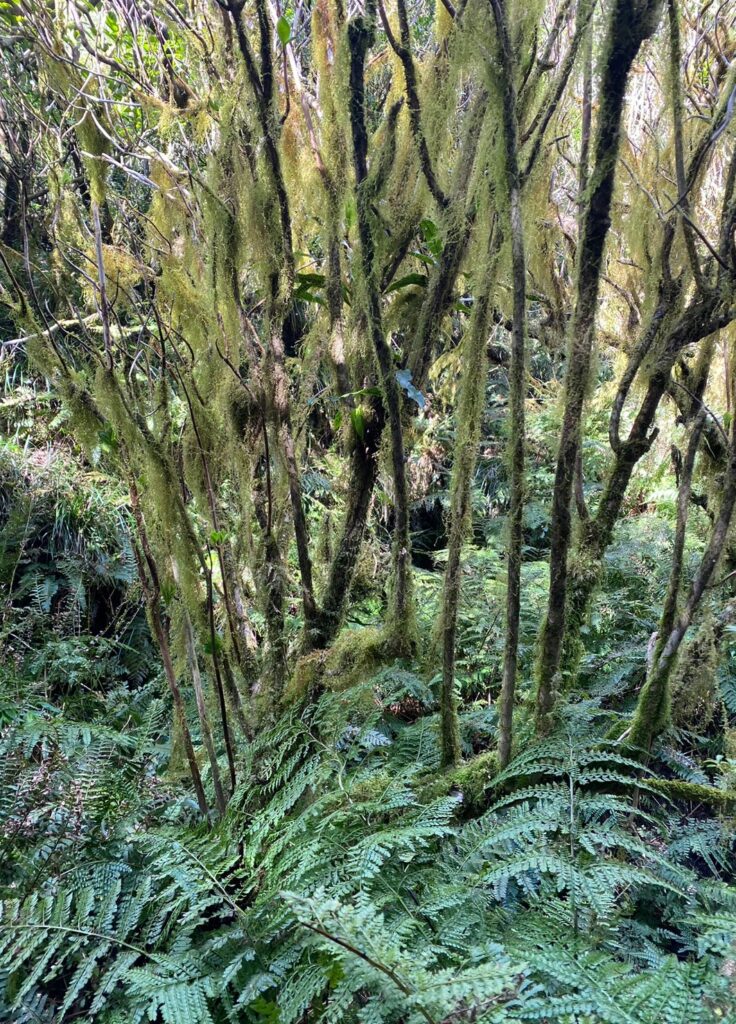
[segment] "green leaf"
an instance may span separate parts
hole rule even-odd
[[[276,28],[278,36],[283,46],[286,46],[289,42],[291,38],[291,23],[282,15],[278,20]]]
[[[351,411],[351,421],[356,434],[360,439],[361,441],[365,439],[366,423],[364,413],[361,407],[357,407]]]
[[[409,254],[426,265],[431,267],[435,266],[436,261],[431,257],[425,254],[418,251],[414,251]]]
[[[423,287],[427,287],[428,281],[428,276],[417,273],[410,273],[392,283],[386,290],[386,294],[390,293],[399,289],[413,285],[417,285]]]
[[[305,288],[299,288],[295,290],[294,295],[295,298],[301,301],[312,302],[326,307],[326,301],[320,296],[312,292]]]
[[[432,220],[425,218],[420,223],[420,229],[424,241],[427,247],[434,257],[439,257],[443,250],[443,243],[437,226]]]

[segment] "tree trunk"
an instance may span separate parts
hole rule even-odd
[[[510,499],[507,556],[506,629],[502,682],[499,704],[499,731],[498,750],[500,767],[506,767],[511,755],[513,713],[517,668],[520,618],[521,567],[525,478],[525,377],[526,270],[521,201],[521,181],[518,156],[518,122],[515,81],[516,68],[512,52],[504,0],[490,0],[497,31],[502,75],[502,112],[506,178],[509,192],[508,227],[510,237],[513,287],[512,337],[510,371],[510,426],[509,435]]]
[[[626,87],[631,67],[642,43],[655,28],[660,5],[659,0],[650,0],[640,5],[631,0],[615,0],[611,11],[605,51],[606,55],[600,91],[601,98],[590,187],[583,215],[583,232],[579,250],[575,308],[568,347],[565,383],[565,406],[553,490],[551,525],[550,579],[547,614],[541,631],[537,672],[537,715],[540,728],[545,729],[554,706],[554,688],[558,676],[564,631],[567,584],[567,563],[571,533],[571,499],[584,402],[590,371],[603,252],[610,224],[610,212]]]
[[[612,539],[632,474],[638,462],[649,450],[657,436],[653,426],[662,397],[672,385],[671,371],[678,351],[686,343],[679,333],[683,324],[689,323],[686,311],[670,326],[664,344],[658,331],[667,329],[669,316],[665,317],[663,305],[653,313],[652,321],[644,335],[650,351],[654,344],[662,345],[663,351],[649,378],[646,390],[628,437],[623,441],[619,439],[617,426],[611,429],[615,458],[604,488],[595,517],[582,523],[579,543],[570,563],[564,638],[562,647],[561,668],[571,679],[576,671],[580,655],[579,631],[587,619],[592,597],[601,575],[603,557]],[[700,355],[690,400],[696,407],[700,406],[712,352],[712,343],[706,343]],[[626,378],[633,376],[627,367],[615,401],[612,423],[617,417],[616,406],[623,403],[622,395],[627,391]],[[630,357],[630,365],[640,365],[642,358],[642,345]],[[692,343],[701,340],[696,333],[685,337]],[[670,296],[676,310],[676,297]]]
[[[193,685],[203,742],[209,759],[216,802],[219,812],[222,816],[226,810],[227,804],[220,774],[209,713],[206,702],[197,655],[195,639],[190,617],[182,603],[182,618],[187,660]]]
[[[475,468],[485,396],[486,374],[488,362],[487,341],[492,293],[495,283],[500,241],[493,218],[489,232],[487,262],[480,277],[481,287],[476,300],[472,324],[467,340],[468,348],[463,351],[463,372],[458,408],[458,437],[456,441],[452,479],[448,559],[444,577],[442,600],[442,642],[443,660],[440,699],[440,720],[442,761],[443,767],[454,767],[461,759],[461,752],[455,681],[456,632],[460,589],[461,551],[467,532],[470,510],[472,476]]]
[[[348,24],[348,39],[350,50],[350,98],[349,102],[357,196],[357,220],[360,243],[360,265],[366,296],[366,316],[369,335],[379,369],[389,431],[395,512],[392,560],[393,577],[388,636],[389,643],[397,657],[411,654],[414,640],[414,612],[412,599],[408,493],[401,412],[401,398],[391,351],[383,332],[381,318],[380,295],[374,259],[374,246],[371,222],[371,204],[372,196],[368,174],[367,150],[368,140],[365,116],[364,66],[366,53],[371,40],[375,2],[364,17],[357,17]]]
[[[153,633],[160,651],[167,681],[172,697],[175,715],[178,722],[195,793],[200,811],[205,819],[209,820],[209,809],[186,717],[185,703],[177,680],[169,645],[160,610],[160,591],[158,571],[150,546],[142,512],[140,508],[137,486],[131,474],[129,484],[132,510],[142,551],[134,544],[134,550],[138,571],[145,598]]]
[[[653,742],[665,728],[669,720],[669,682],[679,649],[695,614],[723,550],[736,502],[736,419],[731,426],[729,458],[722,487],[722,499],[718,517],[715,521],[708,546],[703,556],[683,611],[667,636],[660,638],[661,652],[654,660],[654,666],[645,683],[640,694],[628,742],[648,755]]]

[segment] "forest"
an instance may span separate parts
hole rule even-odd
[[[3,0],[0,4],[0,1023],[38,1024],[736,1024],[736,0]]]

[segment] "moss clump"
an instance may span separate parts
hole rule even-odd
[[[372,803],[380,799],[385,792],[391,787],[394,777],[389,771],[382,771],[371,777],[360,781],[356,783],[351,787],[349,792],[351,801],[355,803]]]
[[[694,803],[706,803],[714,808],[724,810],[736,810],[736,790],[721,790],[711,786],[678,780],[656,779],[647,780],[647,786],[660,792],[664,795],[676,800],[682,800]]]
[[[364,682],[386,661],[392,660],[390,638],[385,630],[378,627],[343,631],[330,649],[309,652],[298,659],[286,688],[283,703],[288,706],[305,698],[320,686],[335,691],[342,691]]]
[[[422,801],[437,799],[456,791],[462,792],[463,803],[467,809],[475,811],[483,809],[486,801],[485,795],[491,781],[499,771],[498,758],[495,750],[480,754],[467,762],[445,772],[422,787],[418,794]]]
[[[337,691],[343,690],[364,681],[388,658],[386,631],[379,628],[366,628],[357,630],[345,630],[326,654],[324,675],[326,686]]]
[[[708,615],[695,636],[682,654],[673,674],[671,685],[672,695],[671,701],[673,722],[676,726],[703,734],[711,724],[718,706],[717,689],[718,645],[712,615]]]
[[[299,658],[295,665],[293,672],[284,691],[283,702],[286,707],[306,698],[319,682],[324,672],[326,651],[313,651]]]

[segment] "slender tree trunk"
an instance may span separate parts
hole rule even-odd
[[[280,331],[273,331],[271,341],[271,352],[274,360],[270,372],[273,384],[272,398],[278,436],[286,470],[294,528],[301,585],[306,638],[308,638],[316,620],[317,612],[314,589],[308,525],[304,507],[300,475],[297,460],[291,421],[288,374],[285,367],[284,346]]]
[[[216,692],[230,777],[231,793],[236,789],[236,770],[231,728],[220,666],[220,656],[215,625],[214,608],[214,597],[210,556],[210,564],[207,569],[206,579],[207,589],[207,614],[215,692]],[[211,557],[211,549],[207,549]]]
[[[570,562],[564,637],[562,647],[561,665],[569,677],[574,676],[580,657],[579,631],[587,618],[592,597],[600,579],[604,554],[610,543],[621,511],[630,479],[638,462],[650,449],[658,434],[653,426],[663,395],[669,390],[679,391],[673,384],[671,374],[677,355],[685,343],[701,341],[700,329],[694,329],[692,333],[681,334],[684,324],[690,332],[693,327],[686,310],[670,325],[663,299],[643,336],[645,344],[640,344],[632,355],[615,400],[612,416],[611,441],[615,454],[595,516],[582,522],[578,546]],[[662,354],[650,373],[645,392],[628,436],[624,441],[619,438],[617,425],[624,399],[634,375],[629,368],[641,365],[645,352],[651,351],[655,344],[662,347]],[[703,345],[693,377],[688,409],[700,408],[713,348],[712,338]],[[677,314],[677,295],[669,294]]]
[[[268,648],[266,662],[266,671],[257,684],[259,696],[267,698],[266,708],[269,714],[275,714],[282,698],[287,678],[287,652],[285,630],[285,565],[274,522],[274,499],[271,466],[271,446],[267,422],[263,416],[262,423],[265,494],[258,492],[254,495],[254,512],[260,527],[263,547],[263,560],[258,582],[259,594],[263,603]]]
[[[518,122],[515,81],[516,73],[504,0],[490,0],[498,37],[502,77],[502,107],[505,168],[509,192],[509,219],[513,288],[512,336],[510,371],[510,428],[509,432],[510,494],[507,558],[506,626],[502,683],[499,704],[499,731],[498,752],[501,767],[505,767],[511,756],[513,712],[517,670],[520,616],[521,565],[525,479],[525,376],[526,271],[521,200],[521,181],[518,154]]]
[[[669,720],[670,677],[679,649],[696,612],[723,550],[736,502],[736,419],[731,426],[729,458],[721,491],[722,497],[719,513],[713,527],[708,546],[703,556],[683,611],[667,636],[661,638],[661,653],[655,659],[653,668],[646,681],[640,694],[629,738],[631,745],[648,753],[653,742],[666,726]]]
[[[188,612],[182,602],[182,618],[187,660],[194,690],[203,743],[209,759],[216,802],[220,815],[225,813],[227,804],[220,774],[209,713],[206,702],[197,655],[194,633]]]
[[[734,376],[732,372],[732,358],[731,347],[728,342],[728,339],[724,337],[722,346],[724,373],[726,384],[725,392],[726,400],[726,410],[728,414],[732,414],[734,410]]]
[[[378,469],[377,454],[386,420],[385,405],[378,399],[372,399],[363,438],[354,435],[348,489],[348,505],[339,542],[330,569],[312,641],[312,647],[326,647],[334,638],[340,625],[361,545]],[[447,242],[436,270],[432,274],[420,316],[409,360],[415,386],[422,389],[425,384],[435,340],[451,302],[454,288],[470,234],[470,230],[458,230]],[[468,184],[477,151],[487,98],[484,91],[477,96],[468,115],[463,140],[463,158],[455,172],[449,216],[461,219],[466,226],[470,224],[465,210]],[[344,363],[341,314],[342,296],[339,274],[339,244],[335,238],[329,249],[327,293],[331,327],[331,350],[338,386],[344,394],[350,390],[349,378]]]
[[[488,103],[488,94],[484,88],[474,98],[467,114],[461,141],[462,158],[457,166],[449,203],[443,221],[448,227],[441,255],[431,274],[408,359],[413,385],[424,391],[444,318],[452,301],[458,276],[471,238],[475,207],[472,196],[468,198],[470,179],[474,168]]]
[[[592,120],[593,78],[593,31],[592,26],[584,38],[582,55],[583,71],[581,121],[581,139],[578,169],[578,240],[582,237],[583,216],[585,207],[585,197],[589,179],[589,167]],[[585,500],[582,444],[578,449],[575,466],[574,481],[574,501],[579,520],[584,523],[590,518]],[[579,5],[577,15],[579,21],[585,17],[585,5]]]
[[[581,646],[575,637],[588,615],[591,597],[599,580],[603,555],[609,545],[634,467],[651,446],[657,435],[654,422],[662,396],[668,392],[688,419],[700,408],[703,388],[713,351],[713,339],[703,347],[691,387],[683,390],[672,378],[672,371],[683,348],[714,335],[730,318],[730,312],[723,316],[721,302],[731,303],[732,287],[724,277],[724,264],[736,213],[733,197],[736,180],[736,158],[731,159],[726,176],[720,222],[720,260],[713,287],[702,287],[696,253],[689,246],[688,255],[693,277],[699,286],[694,298],[683,308],[688,279],[683,272],[674,277],[669,264],[677,222],[685,222],[688,206],[679,203],[664,227],[659,260],[662,269],[656,307],[629,359],[618,388],[611,413],[609,436],[615,458],[595,517],[584,523],[576,556],[571,563],[571,578],[568,584],[561,658],[562,670],[572,676],[577,666]],[[676,175],[688,193],[696,181],[704,154],[710,145],[712,128],[706,129],[693,149],[688,168],[684,173],[679,90],[673,84],[672,97],[675,138]],[[647,357],[654,352],[660,352],[647,376],[645,392],[627,439],[619,438],[622,412],[632,386]],[[731,70],[721,91],[714,123],[725,124],[733,94],[734,74]],[[710,453],[721,459],[725,446],[713,424],[707,420],[704,428]],[[676,56],[679,52],[679,40],[670,19],[671,75],[678,75]]]
[[[225,687],[241,733],[245,738],[252,739],[252,729],[249,725],[245,715],[241,694],[229,659],[226,653],[223,653],[222,662]]]
[[[610,225],[610,213],[626,88],[631,67],[642,43],[655,28],[660,6],[659,0],[638,4],[631,0],[615,0],[610,16],[600,94],[601,98],[590,187],[583,214],[583,232],[579,250],[575,308],[568,347],[565,383],[565,404],[553,491],[551,525],[550,578],[547,614],[541,631],[537,675],[537,714],[540,728],[545,729],[553,709],[564,631],[567,588],[567,562],[571,536],[571,501],[584,401],[590,372],[604,246]]]
[[[158,605],[159,597],[154,592],[148,601],[149,614],[164,666],[165,673],[172,696],[176,716],[179,726],[199,808],[204,818],[209,819],[209,810],[186,716],[185,703],[178,684],[166,634]]]
[[[319,648],[328,646],[336,636],[343,618],[344,610],[361,548],[378,470],[377,454],[385,420],[385,412],[381,401],[377,400],[371,404],[371,411],[362,439],[354,433],[347,493],[347,505],[340,538],[330,566],[329,575],[322,598],[317,629],[312,640],[312,647]]]
[[[369,335],[379,369],[389,431],[394,496],[395,518],[392,559],[393,581],[389,626],[389,642],[398,656],[408,655],[413,647],[414,615],[411,582],[411,557],[409,523],[409,506],[401,411],[401,397],[391,351],[383,333],[378,282],[374,259],[374,246],[371,222],[371,195],[367,157],[368,140],[365,116],[365,95],[364,74],[365,56],[372,37],[372,27],[376,11],[375,1],[367,5],[366,16],[353,19],[348,25],[348,38],[350,50],[350,115],[353,145],[353,157],[357,194],[357,219],[360,244],[360,260],[363,285],[366,291],[366,315]]]
[[[212,665],[231,780],[232,791],[237,781],[231,733],[221,676],[214,618],[214,595],[211,550],[208,543],[208,559],[205,567],[207,616],[210,635]],[[231,628],[231,637],[236,638],[228,592],[227,575],[220,532],[220,521],[209,461],[198,425],[191,396],[183,381],[182,385],[189,408],[192,425],[197,440],[213,530],[218,536],[216,547],[220,567],[226,615]],[[201,681],[193,631],[188,611],[184,608],[187,654],[194,679],[196,673],[195,689],[199,709],[201,704],[197,689],[197,681],[201,692]],[[218,807],[221,803],[222,787],[215,786]],[[213,770],[213,779],[216,773],[219,784],[219,773],[215,759]],[[206,712],[206,706],[202,700],[202,707]],[[204,736],[206,726],[202,723]]]
[[[440,699],[440,718],[442,763],[444,767],[454,767],[462,759],[455,682],[456,632],[461,582],[461,553],[469,525],[472,477],[475,468],[485,396],[486,377],[488,361],[487,346],[491,301],[495,280],[500,241],[494,218],[489,232],[487,262],[480,277],[480,290],[477,295],[472,322],[463,353],[463,373],[457,413],[458,428],[453,467],[447,566],[445,570],[442,599],[442,640],[443,666]]]
[[[585,208],[585,194],[589,179],[589,164],[592,121],[593,79],[593,32],[592,27],[587,32],[584,40],[582,57],[583,65],[581,124],[581,142],[579,158],[578,179],[579,222],[582,227],[583,212]],[[578,14],[578,18],[583,10],[582,6]],[[580,238],[583,232],[579,231]]]
[[[287,679],[287,655],[285,629],[285,570],[281,551],[272,527],[264,531],[264,583],[266,632],[269,644],[268,661],[270,712],[275,713],[282,699]]]
[[[319,649],[328,646],[334,639],[340,628],[361,548],[378,470],[377,455],[385,422],[384,406],[379,398],[370,403],[370,412],[361,438],[353,429],[351,437],[350,470],[347,491],[347,506],[338,543],[330,564],[326,583],[309,641],[309,646]],[[354,408],[354,399],[350,396],[351,380],[345,357],[343,303],[337,202],[332,186],[327,184],[329,233],[327,285],[326,290],[330,323],[330,351],[337,387],[350,407]]]
[[[142,551],[134,544],[134,548],[138,571],[154,635],[160,651],[167,681],[172,697],[175,712],[199,808],[205,819],[209,820],[209,809],[186,716],[186,706],[176,676],[167,636],[160,610],[160,589],[158,571],[150,546],[142,512],[140,508],[138,492],[134,479],[130,475],[129,484],[132,510]]]
[[[677,514],[670,575],[659,627],[659,638],[654,655],[654,664],[657,663],[666,639],[671,633],[675,625],[678,599],[682,581],[682,572],[685,542],[694,467],[706,416],[706,410],[702,405],[693,424],[685,457],[682,464],[678,493]]]
[[[694,280],[701,291],[706,288],[695,244],[695,240],[689,216],[690,206],[684,151],[684,125],[685,115],[681,76],[681,47],[679,17],[676,0],[667,0],[667,5],[670,51],[670,76],[671,104],[673,123],[675,162],[675,172],[678,200],[678,204],[682,212],[681,223],[687,253]]]

